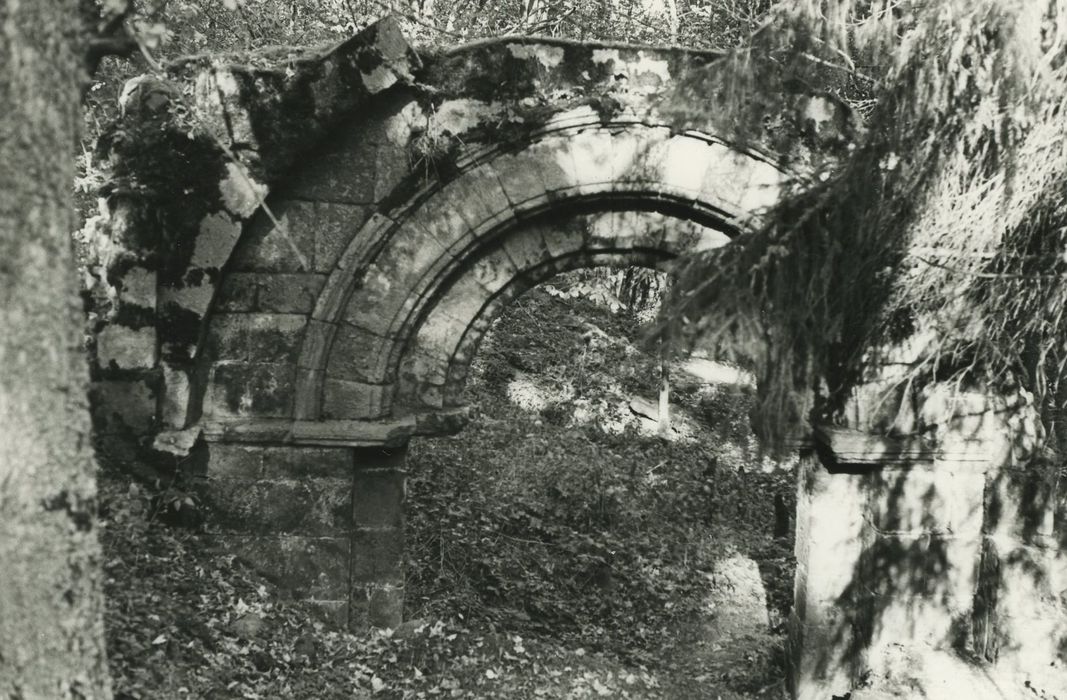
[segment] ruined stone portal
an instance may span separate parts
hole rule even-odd
[[[150,446],[203,468],[218,541],[276,578],[293,596],[315,601],[334,619],[353,628],[398,623],[402,610],[404,453],[410,438],[455,433],[466,419],[461,395],[471,361],[489,324],[512,299],[559,272],[596,265],[662,265],[681,255],[725,244],[756,224],[792,174],[847,145],[847,118],[815,96],[797,93],[786,113],[767,116],[768,130],[742,142],[719,121],[711,53],[519,39],[481,43],[433,57],[419,57],[387,19],[330,52],[301,56],[294,66],[191,63],[175,68],[172,85],[148,79],[128,85],[122,101],[131,134],[181,131],[160,108],[188,86],[211,140],[175,139],[174,170],[162,175],[129,150],[112,155],[117,165],[176,193],[168,206],[116,191],[82,235],[97,246],[94,407],[99,434],[117,444]],[[791,640],[792,686],[796,698],[824,698],[908,676],[933,697],[954,697],[944,686],[962,673],[974,682],[973,695],[993,693],[1001,673],[1042,679],[1067,677],[1067,566],[1052,488],[1017,467],[1033,429],[1025,403],[926,396],[916,415],[940,400],[940,431],[932,441],[920,420],[890,439],[880,397],[860,392],[847,425],[816,432],[804,450],[799,479],[796,598]]]

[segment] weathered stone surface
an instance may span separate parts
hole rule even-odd
[[[767,634],[770,624],[767,609],[766,593],[758,567],[754,560],[740,555],[734,555],[717,562],[713,572],[706,576],[711,589],[704,600],[705,611],[709,618],[705,626],[705,640],[710,641],[735,639],[747,635]]]
[[[327,378],[323,388],[322,419],[379,419],[389,414],[392,404],[393,384],[383,385]]]
[[[868,517],[872,527],[881,533],[910,535],[931,534],[974,537],[981,531],[983,520],[983,502],[986,485],[986,475],[983,469],[945,464],[932,465],[919,465],[902,469],[887,468],[870,476],[865,487],[868,493]]]
[[[281,417],[289,415],[292,402],[294,367],[288,364],[247,363],[237,362],[225,364],[217,364],[212,367],[204,410],[205,417],[217,419],[235,418],[244,416]]]
[[[109,325],[96,335],[96,357],[98,365],[103,368],[124,369],[150,369],[156,366],[157,354],[156,334],[152,328],[133,329],[117,325]]]
[[[356,526],[371,528],[399,528],[402,524],[402,506],[404,498],[404,474],[394,469],[373,469],[361,468],[356,470],[353,490],[352,511],[352,521]]]
[[[358,585],[376,581],[403,579],[403,559],[404,537],[403,532],[399,527],[377,528],[357,528],[353,531],[351,576],[354,583]]]
[[[227,534],[214,536],[214,541],[226,551],[234,553],[293,598],[329,601],[344,601],[348,599],[348,563],[350,544],[348,537],[333,536],[321,537],[283,534],[277,535],[248,535]]]
[[[314,478],[298,481],[290,479],[254,480],[227,478],[212,478],[199,496],[212,514],[211,527],[215,530],[264,533],[279,532],[312,535],[324,535],[346,532],[350,524],[351,502],[351,485],[347,479]]]
[[[376,335],[372,332],[345,324],[340,324],[334,333],[329,364],[326,368],[329,378],[351,381],[380,384],[394,381],[395,373],[388,363],[389,358],[388,354],[392,344],[389,339]]]
[[[217,361],[237,361],[259,363],[293,363],[296,359],[307,318],[301,314],[258,313],[224,314],[216,314],[206,346],[208,356]]]
[[[271,204],[271,212],[277,221],[277,226],[266,213],[261,212],[252,220],[234,251],[230,263],[233,270],[251,272],[311,272],[314,257],[316,224],[313,203],[298,201],[282,201]]]
[[[94,430],[101,434],[130,432],[135,435],[141,435],[149,433],[155,425],[156,413],[156,393],[145,380],[124,380],[113,379],[94,382],[90,388],[90,402],[92,407]]]
[[[286,273],[234,272],[227,276],[217,298],[218,310],[225,312],[260,312],[309,315],[314,307],[315,301],[325,282],[325,275],[314,273]]]

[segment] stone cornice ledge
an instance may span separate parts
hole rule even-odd
[[[204,422],[201,426],[203,438],[209,442],[323,446],[400,446],[415,436],[443,436],[455,434],[469,422],[469,408],[464,407],[379,421],[363,420],[313,420],[267,419]]]
[[[958,443],[947,449],[928,438],[920,436],[893,436],[879,435],[859,430],[825,425],[815,425],[813,432],[816,445],[824,449],[836,464],[842,466],[868,466],[872,467],[887,466],[929,465],[936,462],[984,463],[989,459],[978,440]]]

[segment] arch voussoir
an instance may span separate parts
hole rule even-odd
[[[652,265],[684,252],[722,244],[755,214],[742,209],[752,182],[777,182],[765,171],[773,166],[760,157],[742,152],[732,161],[731,149],[709,136],[673,133],[668,127],[644,121],[608,124],[576,111],[568,122],[543,131],[520,150],[483,149],[465,161],[467,169],[448,182],[421,189],[405,203],[371,216],[341,255],[312,313],[313,325],[299,363],[297,406],[301,416],[345,417],[399,415],[456,403],[470,360],[490,319],[510,299],[555,272],[581,265],[617,264],[622,260]],[[356,355],[373,360],[345,361]]]

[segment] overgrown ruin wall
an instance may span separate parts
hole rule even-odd
[[[80,235],[91,258],[94,410],[99,438],[122,459],[137,454],[199,475],[218,541],[270,574],[295,597],[315,601],[331,618],[355,628],[395,624],[402,613],[403,455],[411,436],[454,433],[464,422],[462,391],[469,364],[489,323],[516,295],[561,271],[598,264],[663,265],[676,256],[730,242],[775,201],[786,177],[847,147],[851,122],[830,99],[799,93],[780,100],[763,133],[740,136],[718,109],[714,53],[506,38],[435,55],[417,55],[387,19],[340,46],[324,52],[270,53],[243,60],[193,60],[175,65],[168,76],[134,80],[123,93],[124,116],[102,145],[111,169],[99,212]],[[911,426],[881,424],[877,397],[861,397],[841,427],[819,433],[801,475],[793,678],[797,697],[821,698],[870,685],[924,684],[936,695],[937,673],[918,672],[911,656],[944,659],[943,668],[1008,669],[1050,686],[1067,653],[1063,525],[1053,517],[1054,490],[1037,485],[1023,450],[1004,448],[1026,434],[1023,406],[970,408],[924,396]],[[884,440],[885,433],[917,434],[942,421],[936,440]]]

